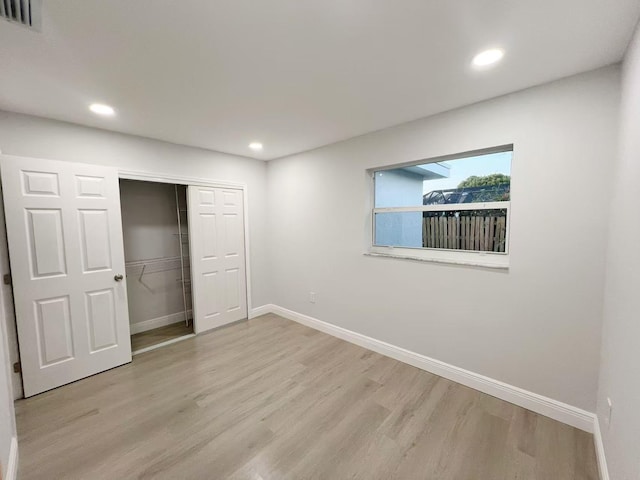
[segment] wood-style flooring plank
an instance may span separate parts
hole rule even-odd
[[[20,479],[217,479],[250,480],[433,479],[442,480],[523,479],[597,480],[597,468],[592,436],[524,409],[274,315],[265,315],[136,356],[132,363],[16,403],[20,454]]]
[[[131,336],[132,351],[136,351],[148,347],[170,340],[184,336],[189,335],[193,333],[193,327],[191,323],[188,327],[184,321],[176,323],[138,333]]]

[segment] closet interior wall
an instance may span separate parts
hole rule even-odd
[[[185,322],[191,325],[191,302],[186,190],[187,186],[120,179],[120,188],[129,313],[132,335],[179,322]]]

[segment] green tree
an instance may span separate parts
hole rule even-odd
[[[510,184],[510,176],[498,173],[484,176],[471,176],[461,182],[458,186],[458,188],[478,187],[489,186],[493,186],[505,184]]]
[[[483,202],[506,201],[510,200],[510,176],[502,174],[493,174],[484,176],[471,176],[461,182],[457,188],[474,188],[472,195],[473,202]]]

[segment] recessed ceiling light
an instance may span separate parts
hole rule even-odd
[[[259,142],[253,142],[249,144],[249,148],[255,151],[261,151],[263,148],[263,144]]]
[[[503,58],[504,54],[504,50],[498,48],[494,48],[483,51],[479,53],[473,58],[472,65],[477,68],[481,68],[490,66],[495,64]]]
[[[115,110],[111,106],[103,104],[95,103],[89,106],[89,109],[94,113],[105,116],[112,116],[115,114]]]

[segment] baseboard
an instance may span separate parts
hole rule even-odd
[[[248,319],[251,319],[265,314],[272,313],[275,306],[270,304],[266,304],[268,305],[263,305],[259,307],[254,308],[249,312]]]
[[[599,420],[596,415],[594,422],[594,440],[597,460],[600,477],[600,480],[609,480],[610,478],[606,460],[604,447],[603,440],[600,428]]]
[[[270,304],[252,309],[252,317],[268,313],[274,313],[283,317],[376,352],[496,397],[590,433],[594,433],[594,424],[595,414],[579,408],[467,370],[387,343],[276,305]]]
[[[17,439],[14,435],[11,440],[10,450],[10,454],[7,466],[6,476],[6,480],[16,480],[18,477],[18,444]]]
[[[176,313],[139,322],[130,324],[130,331],[132,335],[146,331],[184,321],[184,311]],[[190,319],[192,317],[192,313],[190,309],[187,313]]]

